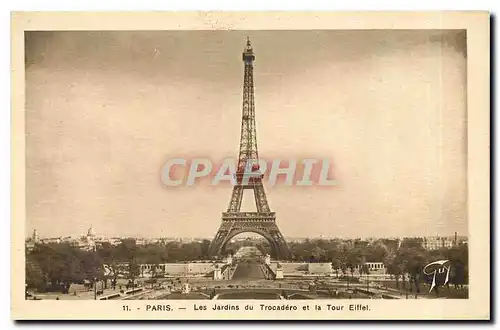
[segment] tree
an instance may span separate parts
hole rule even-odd
[[[128,278],[133,282],[131,283],[135,283],[135,279],[140,275],[140,270],[139,266],[136,261],[135,258],[133,258],[129,260],[128,267]]]
[[[395,276],[396,286],[399,290],[399,279],[402,275],[403,271],[401,265],[399,265],[399,260],[396,260],[396,254],[392,253],[386,256],[384,260],[384,264],[389,274]]]
[[[340,268],[343,274],[343,276],[345,276],[347,275],[348,265],[348,255],[349,251],[346,246],[343,246],[340,252],[339,258]]]
[[[353,277],[354,271],[355,269],[359,267],[361,263],[362,257],[361,249],[359,248],[353,248],[348,252],[347,257],[347,265],[351,273],[351,277]]]
[[[411,248],[403,248],[398,251],[398,255],[396,259],[399,265],[403,265],[403,272],[407,275],[409,287],[410,291],[412,291],[412,285],[414,285],[417,293],[420,293],[420,280],[423,269],[427,263],[427,259],[425,253],[422,249],[413,247]]]
[[[379,241],[385,248],[387,252],[387,254],[396,254],[399,247],[400,240],[398,239],[380,239]]]
[[[27,275],[26,279],[28,286],[39,291],[59,291],[63,293],[67,293],[72,282],[77,283],[82,281],[82,273],[80,267],[80,261],[79,257],[80,251],[66,243],[60,244],[37,244],[33,251],[29,252],[26,257],[27,263],[26,267]]]
[[[367,263],[362,262],[360,266],[359,267],[359,271],[360,275],[364,275],[362,274],[368,275],[370,273],[369,270],[368,265],[365,264]]]
[[[468,244],[463,244],[454,247],[445,251],[444,254],[447,260],[449,260],[452,272],[451,277],[451,282],[456,288],[463,285],[468,283]]]
[[[136,243],[136,240],[132,238],[128,238],[122,240],[120,245],[118,245],[117,254],[117,256],[119,260],[129,260],[136,257],[136,252],[137,254],[138,247]]]
[[[310,261],[314,262],[319,262],[324,260],[325,258],[325,250],[318,246],[316,246],[312,251],[312,259],[314,259]]]
[[[123,266],[119,261],[119,255],[120,249],[106,242],[101,245],[101,246],[97,251],[103,263],[103,277],[105,281],[105,286],[107,289],[107,280],[110,279],[113,290],[115,290],[119,276],[125,273]],[[104,265],[106,267],[104,270]]]
[[[108,276],[111,280],[111,285],[114,291],[116,288],[118,277],[125,274],[126,272],[122,264],[118,263],[116,260],[112,259],[109,260],[109,263],[105,264],[107,265]]]
[[[364,255],[367,262],[382,262],[388,253],[387,249],[383,244],[375,243],[377,244],[372,244],[367,246],[363,251],[363,255]]]
[[[200,247],[201,255],[202,259],[207,260],[210,258],[209,251],[210,244],[211,242],[209,240],[205,239],[200,243]]]
[[[338,259],[333,259],[332,262],[332,269],[335,271],[337,279],[339,276],[339,271],[341,268],[341,264],[339,259],[337,258]]]
[[[95,281],[100,280],[104,280],[104,274],[103,261],[99,254],[92,251],[81,252],[80,258],[81,260],[81,269],[85,279],[90,281],[93,285]]]
[[[27,288],[35,290],[39,292],[45,292],[47,288],[47,280],[40,267],[35,260],[27,260],[26,265],[26,280]]]

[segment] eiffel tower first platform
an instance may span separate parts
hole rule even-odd
[[[244,64],[243,106],[240,144],[238,165],[236,170],[234,187],[227,211],[222,214],[222,222],[215,237],[210,244],[209,254],[213,256],[218,255],[223,251],[227,243],[236,235],[246,232],[254,232],[266,238],[270,245],[274,256],[279,259],[287,259],[289,255],[289,250],[285,240],[276,223],[276,214],[270,210],[262,181],[263,174],[259,173],[257,141],[256,134],[253,73],[253,62],[255,58],[249,38],[242,57]],[[253,190],[257,212],[240,212],[244,190]]]

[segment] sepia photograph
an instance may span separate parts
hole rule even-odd
[[[471,217],[471,199],[487,198],[471,196],[470,139],[478,133],[470,129],[472,112],[488,115],[488,108],[470,108],[470,36],[466,28],[341,28],[234,28],[221,19],[213,29],[28,29],[22,34],[23,98],[22,150],[17,148],[25,165],[18,172],[24,179],[22,219],[13,218],[23,236],[19,262],[24,273],[17,288],[31,308],[51,300],[64,307],[64,301],[120,301],[114,312],[161,312],[166,317],[171,310],[204,313],[231,312],[290,313],[312,310],[328,319],[343,313],[371,313],[373,300],[387,301],[389,310],[411,300],[425,306],[458,300],[468,304],[472,293],[481,289],[470,282],[473,262],[471,226],[487,228],[474,239],[489,242],[489,210],[482,208],[483,216]],[[197,20],[214,20],[209,13],[199,14]]]

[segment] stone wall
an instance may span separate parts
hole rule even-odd
[[[282,268],[284,274],[299,274],[304,273],[308,271],[308,264],[306,263],[288,263],[280,262],[280,264]],[[277,267],[277,262],[271,262],[270,267],[273,272],[276,273]]]
[[[331,263],[309,263],[308,268],[309,273],[312,274],[320,274],[324,275],[325,274],[331,274],[332,272],[332,267]]]
[[[210,262],[199,262],[197,263],[173,263],[159,264],[157,270],[157,274],[163,274],[167,276],[171,276],[204,275],[212,272],[215,268],[214,264]],[[144,277],[150,277],[150,271],[145,269],[144,273]],[[220,269],[225,263],[218,263]],[[163,273],[163,268],[165,270]]]
[[[178,276],[187,275],[188,273],[188,268],[189,264],[185,263],[173,264],[175,263],[169,263],[165,264],[165,275],[169,275]]]

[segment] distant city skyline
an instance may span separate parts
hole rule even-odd
[[[284,237],[287,239],[360,239],[364,240],[369,239],[393,239],[408,238],[431,237],[451,237],[455,236],[455,232],[445,235],[439,235],[439,234],[423,236],[375,236],[352,237],[338,236],[333,237],[329,236],[322,236],[322,235],[314,237],[310,236],[306,237],[294,236]],[[213,237],[191,236],[186,236],[182,237],[176,236],[128,236],[106,235],[102,235],[97,232],[92,235],[98,238],[116,238],[155,239],[210,239]],[[84,232],[74,235],[49,236],[45,236],[37,231],[36,232],[40,239],[57,238],[77,238],[87,235]],[[263,237],[257,234],[252,235],[247,233],[242,233],[234,237],[235,239],[248,238],[259,238],[264,239]],[[458,237],[468,237],[468,235],[456,232]],[[32,231],[27,237],[28,238],[32,237],[33,233]]]
[[[99,236],[94,233],[92,228],[89,228],[86,235],[59,237],[40,237],[35,229],[32,235],[26,239],[26,248],[31,252],[37,244],[58,244],[65,243],[85,251],[97,251],[105,244],[109,244],[112,246],[118,246],[122,243],[124,239],[134,239],[137,245],[142,246],[152,244],[167,244],[171,242],[175,242],[191,244],[200,244],[211,238],[203,237],[116,237]],[[413,244],[417,241],[424,250],[435,250],[443,248],[449,248],[468,243],[468,237],[461,235],[455,232],[454,235],[439,236],[409,237],[321,237],[284,237],[291,244],[297,243],[300,244],[308,239],[328,241],[334,240],[345,246],[359,242],[365,242],[369,244],[382,244],[389,248],[394,245],[388,244],[389,241],[396,242],[398,247],[403,244],[407,240]],[[244,242],[251,242],[255,243],[265,241],[266,238],[255,235],[251,236],[245,235],[241,236],[237,235],[230,240],[231,243]]]
[[[214,161],[237,156],[241,118],[243,67],[241,57],[247,34],[251,38],[256,58],[254,69],[257,131],[259,155],[264,158],[302,159],[310,157],[331,160],[337,185],[329,187],[266,186],[267,199],[284,237],[354,237],[381,236],[388,237],[450,235],[456,231],[467,236],[467,168],[465,71],[466,67],[465,35],[463,31],[400,30],[332,31],[156,31],[26,32],[26,236],[36,228],[42,235],[51,237],[81,235],[92,224],[100,235],[111,236],[202,237],[213,238],[220,224],[221,213],[226,211],[231,192],[230,186],[212,187],[202,183],[189,187],[166,187],[161,184],[161,166],[172,157],[208,157]],[[243,210],[251,210],[252,196],[244,195]]]

